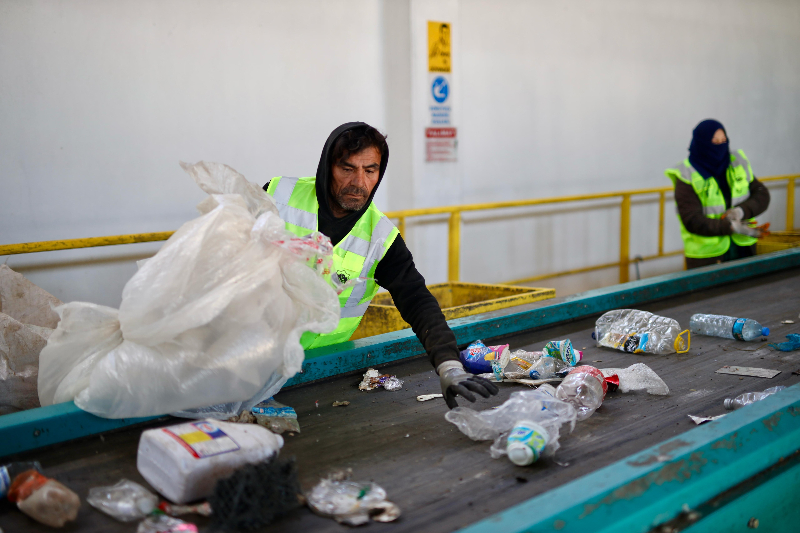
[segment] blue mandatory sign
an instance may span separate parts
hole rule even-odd
[[[446,78],[440,76],[434,79],[431,90],[432,90],[432,95],[434,99],[437,103],[442,103],[448,98],[449,94],[449,84]]]

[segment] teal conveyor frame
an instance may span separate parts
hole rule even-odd
[[[709,424],[691,430],[665,442],[550,491],[464,529],[467,533],[541,531],[649,531],[666,523],[671,531],[720,531],[735,530],[757,510],[788,519],[787,524],[800,524],[800,507],[792,496],[800,485],[800,384]],[[552,304],[508,314],[489,313],[449,321],[460,345],[478,338],[494,338],[603,313],[608,310],[645,303],[800,266],[800,249],[792,249],[725,264],[650,278],[581,293]],[[158,417],[131,419],[105,419],[83,412],[70,402],[56,405],[0,416],[0,457],[23,452],[148,421]],[[411,330],[404,330],[307,351],[302,373],[289,380],[289,387],[423,354],[422,346]]]

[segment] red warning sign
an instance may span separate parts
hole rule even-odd
[[[428,127],[425,132],[426,148],[426,162],[457,162],[457,130],[453,127]]]

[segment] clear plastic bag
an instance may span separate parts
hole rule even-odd
[[[306,496],[309,507],[317,514],[327,517],[332,517],[338,522],[353,526],[366,524],[371,519],[382,522],[391,522],[400,516],[400,509],[393,503],[386,500],[387,495],[385,490],[375,483],[350,481],[346,479],[328,478],[320,481]]]
[[[87,499],[89,504],[118,520],[124,522],[139,520],[144,518],[158,506],[158,497],[137,483],[123,478],[113,486],[95,487],[90,489]]]
[[[300,369],[305,354],[298,340],[305,331],[324,333],[334,330],[340,317],[336,292],[321,274],[330,269],[332,248],[328,239],[318,232],[300,239],[287,231],[270,196],[225,164],[203,163],[182,166],[210,196],[197,206],[203,215],[184,224],[131,278],[123,290],[121,307],[118,311],[77,301],[58,308],[62,320],[40,358],[39,394],[43,405],[74,399],[79,408],[107,418],[143,417],[171,413],[187,417],[227,419],[271,396]]]
[[[491,457],[496,458],[506,454],[507,437],[518,421],[523,420],[535,422],[547,431],[548,439],[543,455],[551,456],[558,450],[560,429],[563,424],[568,424],[571,432],[574,427],[576,419],[576,412],[573,406],[555,398],[547,391],[539,389],[513,392],[509,399],[496,409],[477,411],[461,406],[445,413],[445,419],[457,426],[459,430],[473,440],[494,440],[490,449]]]

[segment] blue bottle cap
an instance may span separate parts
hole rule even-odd
[[[762,327],[762,336],[768,336],[770,332],[770,329],[767,327]]]
[[[593,331],[591,335],[592,339],[596,340],[596,335],[594,331]]]

